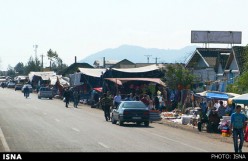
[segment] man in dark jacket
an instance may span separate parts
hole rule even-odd
[[[68,108],[68,106],[70,98],[70,90],[69,92],[68,88],[66,88],[64,93],[63,96],[65,100],[66,105],[64,106]]]
[[[104,114],[106,121],[110,120],[110,106],[112,105],[112,101],[109,97],[108,98],[106,93],[105,92],[103,96],[103,97],[100,102],[103,110],[104,112]]]

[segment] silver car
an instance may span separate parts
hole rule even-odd
[[[47,98],[52,99],[53,97],[53,93],[51,89],[47,87],[41,87],[39,90],[38,95],[38,99],[45,98]]]

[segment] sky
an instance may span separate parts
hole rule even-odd
[[[37,52],[37,56],[46,55],[49,49],[56,51],[59,57],[68,65],[74,63],[74,57],[77,56],[77,60],[80,60],[99,51],[109,48],[116,48],[124,44],[133,45],[149,48],[170,49],[179,49],[189,45],[203,45],[201,44],[191,44],[191,30],[216,31],[242,31],[242,45],[248,45],[248,24],[247,20],[248,8],[248,0],[0,0],[0,70],[6,70],[10,64],[12,68],[19,62],[26,64],[31,56],[35,56],[34,45],[38,45]],[[49,66],[47,57],[44,57],[44,65]],[[227,44],[217,44],[220,47],[227,47]],[[213,48],[216,44],[210,44]]]

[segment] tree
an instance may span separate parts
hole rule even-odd
[[[19,74],[20,75],[24,75],[25,69],[24,64],[21,62],[19,62],[19,64],[18,62],[14,68],[15,72]]]
[[[58,55],[56,51],[52,51],[50,48],[48,52],[47,51],[47,56],[50,61],[50,70],[52,70],[58,73],[60,72],[67,67],[65,64],[64,65],[62,60]]]
[[[14,68],[9,65],[8,66],[7,71],[7,75],[13,78],[15,77],[15,72]]]
[[[164,79],[168,87],[172,89],[181,91],[181,90],[185,89],[189,89],[194,79],[194,75],[181,64],[170,64],[167,66],[167,70],[165,71],[165,75]],[[184,106],[186,106],[182,104],[184,100],[181,99],[181,102],[177,102],[176,100],[172,108],[173,109],[177,107],[177,105],[180,109],[184,110]],[[183,98],[182,95],[182,91],[181,94],[181,98]]]
[[[182,65],[180,64],[171,64],[167,66],[167,69],[165,73],[165,78],[164,78],[168,86],[172,89],[179,89],[188,88],[191,84],[194,78],[194,75]]]
[[[28,59],[30,60],[28,61],[26,66],[25,67],[25,73],[27,74],[32,71],[39,72],[37,71],[41,71],[41,63],[37,57],[35,57],[35,60],[32,56]]]

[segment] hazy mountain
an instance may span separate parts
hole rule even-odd
[[[148,58],[150,63],[155,63],[155,58],[157,58],[158,63],[166,63],[185,62],[186,58],[191,54],[193,53],[197,46],[187,46],[181,49],[167,49],[147,48],[139,47],[140,46],[125,45],[119,46],[121,47],[110,49],[106,49],[91,55],[81,60],[80,62],[84,62],[88,63],[92,65],[93,64],[95,60],[102,60],[104,56],[106,60],[116,60],[120,61],[124,59],[127,59],[135,63],[147,63],[148,60],[146,55],[152,55]]]

